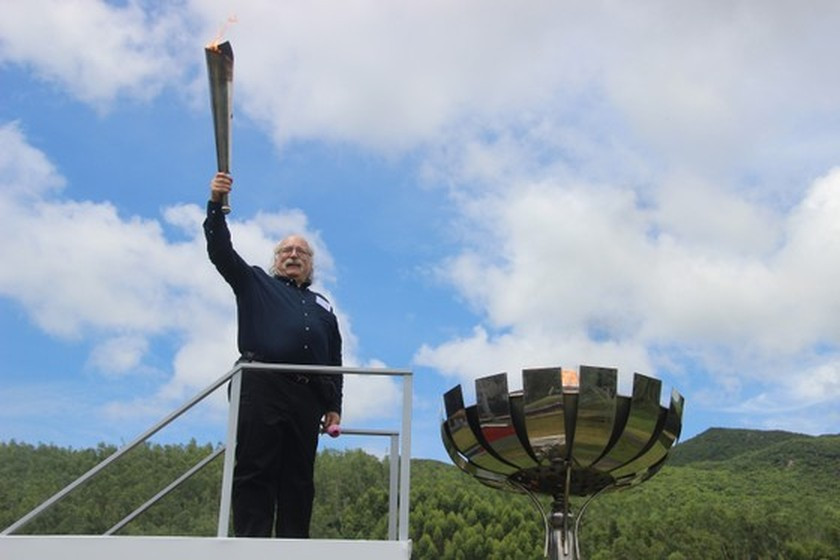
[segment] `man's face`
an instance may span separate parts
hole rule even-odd
[[[299,285],[306,281],[310,278],[312,271],[312,251],[307,241],[302,237],[294,235],[282,240],[275,251],[276,267],[277,272],[281,275],[292,279]]]

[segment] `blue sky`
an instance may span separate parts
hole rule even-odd
[[[625,395],[635,370],[658,378],[686,396],[683,440],[714,426],[779,429],[815,434],[840,432],[840,93],[840,77],[835,60],[840,9],[835,3],[696,2],[674,3],[417,1],[277,2],[32,1],[4,2],[0,24],[0,263],[0,439],[78,447],[126,442],[229,369],[236,356],[233,296],[207,260],[200,226],[215,160],[203,48],[232,14],[237,20],[224,33],[235,51],[232,225],[235,245],[250,263],[268,265],[274,242],[290,232],[304,232],[315,244],[318,285],[339,311],[348,365],[414,370],[413,455],[446,460],[438,433],[444,391],[461,382],[470,403],[473,379],[507,370],[511,387],[521,388],[520,370],[529,367],[587,364],[618,367]],[[345,426],[387,429],[399,423],[400,386],[390,379],[352,379],[346,384]],[[225,406],[220,396],[159,435],[160,442],[222,441]],[[347,437],[324,445],[361,447],[382,454],[387,443]]]

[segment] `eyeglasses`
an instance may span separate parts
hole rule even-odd
[[[311,251],[301,246],[293,246],[284,246],[277,249],[276,254],[287,255],[291,255],[295,253],[295,252],[299,255],[304,255],[308,257],[312,255]]]

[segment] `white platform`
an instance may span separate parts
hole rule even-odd
[[[343,560],[411,560],[411,541],[391,541],[272,539],[201,538],[193,537],[69,536],[2,536],[0,540],[0,560],[49,560],[64,559],[105,560],[186,560],[190,559],[213,560],[229,560],[249,558],[280,558],[298,560],[339,558]]]

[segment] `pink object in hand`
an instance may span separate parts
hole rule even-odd
[[[338,437],[340,435],[341,431],[340,426],[336,424],[333,424],[328,427],[326,431],[328,435],[334,438]]]

